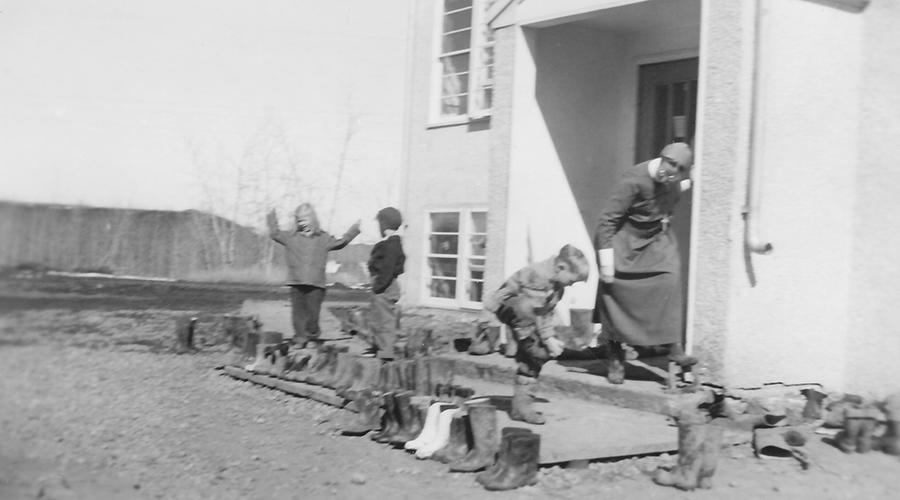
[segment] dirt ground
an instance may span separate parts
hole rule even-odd
[[[486,492],[470,475],[449,473],[446,466],[361,438],[342,437],[336,430],[352,417],[349,412],[226,377],[214,368],[223,350],[217,322],[222,313],[238,310],[243,299],[285,297],[277,288],[144,283],[48,278],[41,280],[0,279],[0,499],[205,499],[430,498],[434,500],[465,498],[580,498],[705,499],[719,498],[900,499],[900,459],[879,453],[845,455],[814,436],[806,446],[815,463],[805,472],[796,461],[755,459],[748,444],[724,449],[713,490],[685,492],[653,485],[649,473],[658,467],[674,465],[675,457],[663,455],[593,463],[582,469],[542,468],[538,485],[509,492]],[[172,354],[174,316],[187,313],[200,316],[197,355]],[[359,300],[355,292],[334,291],[330,299]]]

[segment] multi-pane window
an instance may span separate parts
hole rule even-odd
[[[441,9],[438,57],[439,74],[440,78],[438,114],[441,118],[468,117],[475,118],[488,114],[491,107],[493,84],[493,58],[494,36],[486,21],[485,12],[496,0],[438,0]]]
[[[457,305],[475,305],[482,301],[487,230],[487,212],[479,210],[433,212],[429,214],[429,225],[426,282],[428,296],[448,304],[453,303]]]

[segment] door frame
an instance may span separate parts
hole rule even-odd
[[[638,109],[640,76],[640,66],[650,64],[669,62],[690,58],[698,58],[698,70],[696,118],[694,137],[694,166],[692,187],[690,191],[691,207],[690,241],[679,243],[689,245],[690,251],[688,262],[687,278],[687,295],[685,299],[685,320],[684,343],[686,352],[690,354],[693,350],[693,328],[695,313],[696,260],[697,258],[696,245],[699,221],[699,173],[699,148],[702,143],[704,98],[705,92],[704,78],[705,70],[700,48],[694,48],[639,55],[632,58],[629,78],[633,102],[633,120],[631,124],[634,140],[630,153],[630,158],[635,159],[638,147],[637,136],[639,113]]]

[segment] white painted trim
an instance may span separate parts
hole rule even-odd
[[[517,8],[515,23],[520,26],[540,28],[558,24],[567,23],[576,20],[580,17],[586,17],[603,10],[633,4],[644,2],[649,0],[597,0],[594,2],[588,2],[583,5],[560,9],[556,6],[557,10],[541,12],[529,16],[527,11],[529,6],[526,2],[525,6]],[[553,2],[546,2],[549,5]]]
[[[475,302],[459,298],[466,292],[460,287],[464,278],[471,278],[463,275],[460,271],[463,265],[471,256],[467,238],[472,234],[471,225],[471,213],[478,212],[490,213],[489,208],[483,205],[449,205],[437,207],[426,207],[423,230],[421,279],[419,285],[422,306],[450,309],[475,311],[482,310],[483,306],[481,302]],[[457,261],[457,274],[456,278],[457,286],[455,299],[431,297],[426,282],[432,277],[428,259],[430,254],[431,214],[435,213],[460,213],[459,239],[456,257]],[[482,294],[482,300],[487,292],[483,287]],[[490,233],[486,231],[484,236],[488,237]],[[487,258],[485,254],[485,265],[487,265]],[[482,282],[484,286],[484,276]]]
[[[643,65],[659,63],[673,61],[690,58],[695,58],[699,57],[699,48],[697,49],[691,48],[647,54],[640,55],[633,58],[636,77],[638,74],[639,66]]]

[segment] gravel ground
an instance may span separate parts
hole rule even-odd
[[[0,499],[128,499],[132,498],[203,499],[430,498],[434,500],[465,498],[548,498],[573,499],[605,497],[655,499],[770,498],[861,499],[900,498],[900,460],[883,454],[845,455],[816,439],[807,444],[815,465],[803,472],[795,461],[756,460],[747,444],[724,449],[713,491],[682,492],[654,485],[648,476],[655,468],[674,464],[675,456],[654,456],[590,464],[581,469],[542,468],[538,485],[509,492],[490,493],[482,489],[470,475],[449,473],[442,463],[416,460],[412,455],[362,438],[342,437],[336,430],[353,416],[349,412],[226,377],[214,368],[222,351],[216,327],[217,317],[206,310],[102,310],[45,308],[0,311]],[[197,335],[201,353],[190,355],[171,354],[173,317],[187,312],[202,317]]]

